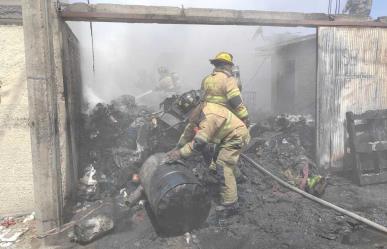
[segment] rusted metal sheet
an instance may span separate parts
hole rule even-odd
[[[347,134],[345,127],[345,112],[351,111],[357,114],[370,110],[381,109],[387,109],[387,30],[378,28],[355,28],[333,27],[320,27],[318,30],[318,73],[317,102],[317,157],[321,166],[326,167],[334,167],[338,168],[343,166],[344,154],[346,148]]]
[[[117,22],[132,23],[153,23],[176,24],[193,24],[216,25],[235,25],[286,26],[293,27],[302,26],[307,27],[330,26],[348,26],[387,27],[387,23],[365,19],[355,18],[348,16],[332,16],[322,13],[277,12],[271,11],[245,10],[218,9],[173,7],[165,6],[122,5],[116,4],[93,4],[76,3],[70,4],[62,5],[60,14],[62,18],[67,21]]]

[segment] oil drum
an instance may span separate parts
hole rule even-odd
[[[141,185],[143,186],[148,203],[158,227],[163,233],[176,235],[191,231],[192,229],[197,228],[206,220],[209,214],[211,203],[206,187],[202,185],[192,173],[191,171],[186,168],[182,162],[177,162],[165,164],[162,163],[165,157],[165,153],[158,153],[149,157],[142,166],[140,173]]]

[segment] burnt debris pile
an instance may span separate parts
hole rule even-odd
[[[263,160],[269,160],[273,163],[280,165],[283,168],[287,168],[293,164],[301,157],[307,157],[313,160],[314,156],[314,121],[310,116],[282,114],[275,117],[271,117],[264,121],[259,123],[252,128],[251,133],[255,144],[252,145],[258,157],[259,157]],[[252,152],[251,148],[249,152]]]
[[[80,174],[80,190],[73,218],[76,222],[73,230],[69,234],[72,240],[82,244],[89,243],[99,248],[110,248],[112,244],[117,248],[140,248],[144,249],[167,248],[314,248],[348,248],[347,244],[354,245],[354,248],[371,248],[362,246],[363,230],[366,228],[354,220],[327,209],[300,196],[282,187],[241,159],[236,171],[240,209],[238,214],[226,220],[218,220],[215,210],[218,194],[217,185],[208,174],[208,167],[199,155],[176,165],[154,168],[158,164],[156,152],[167,151],[175,145],[184,126],[184,120],[173,107],[174,97],[164,100],[160,112],[154,112],[129,101],[123,101],[124,105],[99,104],[88,114],[84,116],[85,124],[82,141],[82,168]],[[314,162],[314,120],[308,116],[284,114],[270,117],[251,127],[252,142],[244,152],[270,171],[291,183],[316,195],[322,194],[316,186],[323,181],[316,180],[319,172]],[[357,199],[362,189],[349,183],[342,185],[343,179],[331,176],[329,185],[322,198],[340,205],[363,208],[359,213],[373,220],[379,219],[384,213],[379,209],[366,210],[369,201]],[[161,236],[166,231],[180,235],[177,236]],[[120,100],[134,100],[129,96]],[[212,205],[209,212],[209,201]],[[170,185],[171,182],[179,185]]]
[[[83,130],[81,140],[80,171],[79,169],[81,187],[80,185],[79,197],[84,200],[95,200],[103,198],[105,196],[110,196],[126,186],[127,183],[133,174],[138,172],[139,168],[146,158],[150,155],[157,152],[164,152],[174,147],[178,138],[184,127],[184,118],[173,108],[177,95],[166,98],[160,105],[161,111],[155,112],[145,106],[136,105],[135,98],[129,95],[124,95],[111,101],[110,104],[99,103],[87,114],[83,115]]]
[[[95,181],[86,182],[91,174],[101,188],[100,193],[110,194],[121,189],[134,173],[138,172],[139,168],[146,158],[150,155],[157,152],[163,152],[174,147],[178,138],[184,127],[183,120],[171,107],[178,96],[173,96],[166,99],[161,105],[161,110],[157,112],[153,112],[149,107],[137,105],[134,97],[128,95],[124,95],[116,99],[112,100],[110,104],[99,103],[87,114],[83,115],[83,130],[81,140],[80,170],[81,180],[80,182],[87,186],[95,185]],[[93,195],[86,195],[87,199],[96,199],[100,198]]]
[[[185,118],[176,105],[179,96],[175,95],[168,97],[161,103],[159,112],[155,112],[147,107],[137,105],[133,96],[123,95],[107,104],[99,103],[87,113],[83,115],[83,125],[80,139],[79,172],[79,179],[75,210],[73,210],[74,229],[70,234],[71,239],[82,243],[88,243],[112,230],[116,223],[122,223],[120,217],[124,212],[127,220],[130,216],[129,212],[133,206],[140,206],[139,202],[129,203],[134,192],[142,196],[142,192],[137,191],[140,182],[139,175],[141,166],[149,156],[158,152],[165,152],[175,147],[180,135],[185,127]],[[167,200],[168,205],[162,202],[163,206],[152,206],[155,217],[164,220],[160,224],[165,226],[169,223],[168,230],[176,232],[181,230],[185,231],[202,223],[209,211],[209,200],[196,202],[200,204],[207,203],[203,206],[202,219],[186,216],[187,211],[195,213],[202,209],[194,205],[185,211],[173,201],[168,199],[177,197],[170,194],[157,201]],[[206,192],[193,175],[188,183],[182,184],[169,193],[176,193],[184,198],[190,196],[206,198]],[[181,224],[173,224],[174,219],[168,218],[180,214],[189,219]],[[152,191],[144,187],[150,197],[159,190],[154,185]],[[176,179],[183,180],[176,176],[172,181],[176,185]],[[170,178],[174,175],[165,174]],[[164,210],[167,205],[171,207]],[[163,191],[159,196],[164,196]],[[172,189],[168,183],[164,183]],[[147,178],[143,177],[145,183]],[[188,174],[192,173],[187,169]],[[158,179],[150,181],[154,182]]]
[[[141,144],[138,138],[138,133],[144,125],[140,120],[145,118],[151,112],[145,106],[136,106],[134,97],[127,95],[123,95],[107,104],[99,103],[87,114],[83,114],[83,128],[81,140],[80,169],[79,168],[80,181],[78,194],[79,200],[92,201],[97,200],[114,194],[126,185],[130,176],[135,172],[140,165],[144,156],[146,144]]]
[[[257,123],[251,130],[251,134],[253,138],[247,152],[255,154],[258,161],[264,165],[270,167],[277,175],[281,176],[291,183],[298,186],[302,189],[312,192],[317,195],[323,193],[316,193],[311,189],[315,184],[319,182],[323,184],[321,191],[325,190],[325,184],[314,162],[315,154],[315,124],[313,118],[309,115],[302,115],[283,114],[270,117],[264,121]],[[307,182],[310,183],[308,187]]]

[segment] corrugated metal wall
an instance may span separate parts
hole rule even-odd
[[[247,91],[243,90],[242,92],[243,98],[244,103],[245,103],[249,110],[256,111],[258,109],[257,100],[257,96],[256,91]]]
[[[346,140],[345,115],[346,111],[352,111],[356,113],[361,113],[367,110],[380,109],[387,109],[387,29],[373,28],[350,28],[320,27],[318,30],[318,71],[317,102],[317,157],[321,166],[326,167],[342,167]]]

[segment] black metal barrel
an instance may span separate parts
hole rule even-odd
[[[143,187],[158,227],[163,233],[170,234],[179,234],[191,231],[191,230],[200,226],[208,217],[210,209],[210,201],[206,187],[199,182],[190,170],[186,169],[182,164],[178,162],[170,164],[161,164],[165,157],[165,153],[158,153],[148,158],[144,163],[141,169],[140,174],[141,184]]]

